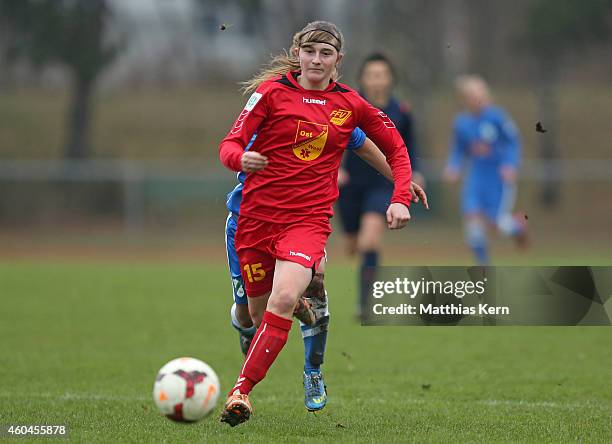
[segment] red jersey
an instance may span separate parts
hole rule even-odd
[[[295,80],[300,72],[291,72],[286,75],[263,82],[251,96],[229,133],[220,144],[220,159],[225,166],[235,171],[241,171],[241,155],[256,131],[257,135],[250,149],[268,157],[268,164],[264,169],[247,175],[239,214],[260,220],[287,223],[315,216],[333,217],[332,205],[338,197],[337,174],[346,146],[355,127],[360,127],[383,151],[392,170],[395,184],[391,201],[410,206],[411,167],[406,147],[393,122],[383,113],[364,100],[357,92],[342,84],[333,82],[323,91],[305,89]]]

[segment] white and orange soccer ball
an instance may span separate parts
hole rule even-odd
[[[204,362],[194,358],[182,357],[171,361],[164,365],[158,372],[154,386],[153,395],[155,403],[161,413],[170,419],[180,422],[195,422],[207,416],[214,408],[217,402],[220,391],[220,386],[218,377],[214,370]]]

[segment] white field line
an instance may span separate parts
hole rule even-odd
[[[584,408],[606,410],[610,410],[610,407],[599,402],[566,402],[544,401],[508,400],[497,400],[493,399],[485,400],[470,400],[466,401],[456,400],[426,399],[406,398],[396,399],[390,401],[393,402],[399,402],[407,404],[427,404],[431,403],[454,404],[469,404],[493,407],[499,406],[533,408],[569,409]],[[46,393],[24,394],[16,395],[0,392],[0,398],[9,399],[13,398],[28,399],[36,398],[63,401],[103,401],[118,402],[122,401],[127,402],[148,402],[152,400],[152,396],[135,396],[107,395],[83,393],[70,393],[58,394]],[[365,403],[386,404],[391,400],[388,399],[376,398],[365,400],[357,400],[358,404]],[[262,396],[257,399],[263,401],[272,401],[276,400],[276,396]]]
[[[147,401],[152,400],[152,397],[138,396],[107,395],[83,393],[66,393],[62,394],[42,393],[20,394],[16,396],[16,395],[5,393],[0,393],[0,398],[19,398],[30,399],[34,398],[45,399],[49,399],[61,401],[81,400],[90,401]]]

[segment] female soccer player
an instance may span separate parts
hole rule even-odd
[[[352,153],[347,153],[344,158],[343,168],[339,171],[339,180],[340,194],[338,202],[342,225],[347,238],[349,255],[358,252],[361,256],[361,264],[359,281],[360,291],[360,299],[358,303],[358,313],[364,303],[378,264],[383,232],[385,227],[385,213],[393,192],[392,184]],[[413,172],[412,180],[424,186],[423,176],[418,172],[416,148],[412,116],[407,106],[399,102],[392,94],[395,78],[395,70],[389,59],[382,54],[376,53],[366,57],[359,70],[359,81],[362,96],[373,105],[382,110],[394,123],[408,148]]]
[[[310,411],[317,411],[323,409],[327,402],[327,395],[321,368],[323,363],[330,318],[327,292],[324,287],[325,261],[322,261],[312,281],[300,299],[293,315],[300,320],[305,356],[303,379],[305,407]],[[234,303],[231,308],[231,324],[239,333],[241,351],[246,355],[256,331],[248,310],[248,302],[241,273],[241,268],[235,248],[235,236],[240,210],[240,205],[246,173],[241,172],[237,175],[239,183],[228,195],[226,204],[229,212],[225,228],[225,235],[228,263],[232,285]],[[372,141],[368,139],[361,129],[357,128],[352,133],[347,149],[353,152],[386,178],[392,180],[392,172],[385,159],[384,155]],[[422,201],[427,208],[427,195],[414,181],[411,186],[413,202]],[[244,150],[248,150],[254,141],[255,135]]]
[[[342,56],[343,37],[338,28],[329,22],[318,21],[309,24],[294,36],[290,53],[273,59],[272,64],[249,83],[249,89],[255,90],[228,134],[220,144],[220,160],[231,170],[248,172],[245,182],[235,243],[248,298],[251,317],[258,328],[237,381],[228,396],[221,419],[233,426],[248,420],[252,410],[248,396],[254,385],[261,381],[285,344],[292,323],[291,318],[297,300],[311,282],[314,272],[324,256],[324,248],[331,229],[329,219],[333,214],[332,205],[338,195],[337,176],[343,152],[354,129],[358,126],[383,150],[393,173],[395,189],[386,215],[389,229],[400,229],[409,221],[411,167],[405,146],[391,119],[370,105],[354,91],[335,81]],[[243,150],[256,131],[258,135],[248,152]]]
[[[494,105],[486,82],[480,76],[461,76],[456,83],[457,91],[465,106],[466,110],[457,116],[454,123],[452,141],[443,179],[454,184],[459,180],[462,169],[467,160],[471,164],[465,179],[462,190],[462,211],[464,216],[466,240],[479,265],[489,265],[487,241],[487,226],[493,227],[506,236],[513,237],[520,247],[525,247],[527,242],[527,225],[523,215],[512,213],[515,200],[517,176],[521,158],[521,145],[518,131],[511,117],[501,108]]]

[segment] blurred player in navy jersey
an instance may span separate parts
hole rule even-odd
[[[356,156],[349,152],[344,157],[343,165],[339,172],[340,195],[338,205],[342,224],[347,240],[349,254],[359,253],[361,257],[359,283],[360,291],[359,310],[366,297],[379,262],[379,252],[381,248],[383,234],[386,227],[386,211],[393,193],[393,185],[385,178]],[[382,54],[374,53],[364,60],[359,71],[360,94],[370,103],[384,112],[395,125],[408,149],[413,173],[412,180],[424,187],[424,179],[418,168],[418,157],[414,134],[414,126],[412,116],[408,106],[397,100],[391,92],[395,83],[395,70],[389,59]]]
[[[461,76],[456,83],[457,90],[466,109],[455,118],[449,156],[444,173],[445,180],[455,184],[459,179],[463,168],[468,164],[469,168],[463,183],[461,205],[465,223],[465,238],[479,265],[487,265],[490,259],[487,243],[487,226],[494,227],[503,234],[514,238],[521,247],[526,246],[526,221],[524,215],[511,213],[515,202],[517,175],[521,160],[521,145],[517,128],[507,113],[500,107],[493,105],[489,89],[485,81],[480,76]]]
[[[333,23],[318,21],[309,24],[293,36],[290,52],[276,56],[265,69],[248,83],[247,90],[253,93],[219,147],[220,160],[230,170],[248,172],[244,184],[235,244],[247,296],[249,312],[257,330],[235,384],[229,392],[220,420],[234,426],[248,420],[252,412],[249,396],[254,386],[264,379],[268,370],[286,344],[294,310],[299,299],[311,282],[325,254],[324,250],[331,228],[329,220],[333,215],[332,205],[338,197],[337,176],[344,151],[355,128],[359,127],[383,150],[394,180],[394,191],[386,213],[388,229],[402,229],[410,219],[409,207],[412,196],[410,189],[412,172],[405,145],[390,119],[345,85],[337,83],[344,39],[339,29]],[[256,132],[257,136],[249,150],[244,150]]]

